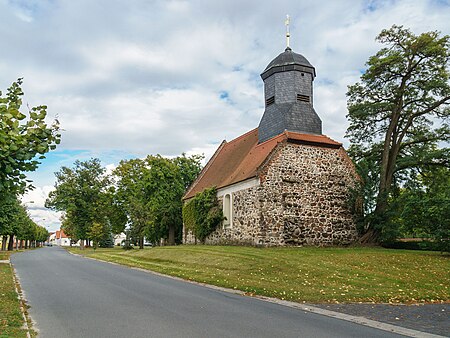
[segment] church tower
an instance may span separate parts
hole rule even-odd
[[[197,194],[210,187],[215,187],[226,220],[203,240],[208,244],[236,244],[264,246],[347,245],[357,240],[356,216],[347,201],[350,189],[355,187],[360,180],[353,164],[342,145],[322,133],[322,122],[313,107],[313,82],[316,75],[315,69],[304,56],[293,52],[289,45],[289,16],[286,22],[287,49],[269,63],[261,75],[264,84],[265,110],[259,126],[229,141],[224,140],[183,197],[184,203],[190,203]],[[197,243],[191,224],[183,229],[185,243]]]
[[[322,122],[313,107],[313,81],[316,75],[315,69],[304,56],[293,52],[289,45],[284,52],[279,55],[272,61],[269,64],[261,75],[264,82],[265,110],[258,128],[258,132],[259,144],[286,131],[322,135]]]

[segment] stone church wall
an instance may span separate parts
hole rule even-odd
[[[275,245],[342,245],[351,243],[357,239],[357,232],[353,216],[347,208],[348,188],[354,184],[356,177],[352,163],[342,148],[338,149],[285,143],[266,165],[266,169],[262,174],[262,187],[264,194],[261,203],[261,213],[266,215],[261,221],[261,231],[267,233],[261,244],[270,246]]]
[[[345,245],[357,240],[357,232],[353,216],[347,208],[348,190],[354,183],[356,178],[353,165],[343,149],[339,149],[284,143],[270,157],[260,174],[261,185],[232,193],[233,209],[233,226],[225,229],[221,227],[207,238],[206,244],[238,244],[270,246],[301,245]],[[194,243],[194,237],[188,233],[186,243]]]
[[[252,187],[236,191],[231,193],[233,202],[232,207],[233,221],[231,227],[225,228],[221,226],[215,231],[205,240],[205,244],[228,244],[251,245],[256,245],[259,234],[259,209],[258,196],[260,193],[260,187]],[[195,244],[195,238],[190,231],[189,231],[184,242],[186,244]],[[222,204],[223,196],[219,196],[219,203]]]

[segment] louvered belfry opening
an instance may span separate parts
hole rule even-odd
[[[266,98],[266,107],[271,105],[275,103],[275,98],[273,95],[271,98],[270,96],[267,100]]]
[[[310,100],[310,96],[299,94],[297,94],[297,101],[310,103],[311,102]]]

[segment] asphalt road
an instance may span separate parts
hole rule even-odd
[[[26,299],[31,307],[29,311],[39,333],[39,337],[47,338],[86,337],[269,337],[401,337],[388,332],[251,298],[212,289],[128,268],[87,259],[69,254],[61,248],[53,247],[19,253],[12,256],[11,260],[16,270]]]

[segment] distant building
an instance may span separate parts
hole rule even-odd
[[[122,243],[126,240],[126,234],[122,232],[122,233],[115,235],[114,236],[114,244],[115,246],[119,246],[123,244]]]
[[[206,243],[214,244],[225,243],[272,246],[295,245],[337,245],[348,244],[358,239],[354,217],[348,206],[349,188],[353,186],[357,176],[354,166],[341,144],[322,134],[322,122],[313,107],[313,82],[316,75],[315,69],[304,56],[294,53],[288,46],[285,51],[272,60],[261,75],[264,84],[265,110],[258,127],[228,142],[224,140],[185,195],[183,200],[188,200],[206,188],[216,186],[226,219],[220,227],[206,239]],[[195,239],[191,232],[183,232],[184,243],[193,243]]]
[[[53,245],[60,246],[70,246],[71,242],[71,239],[65,234],[63,230],[58,230],[54,233],[50,233],[49,239],[49,243]]]

